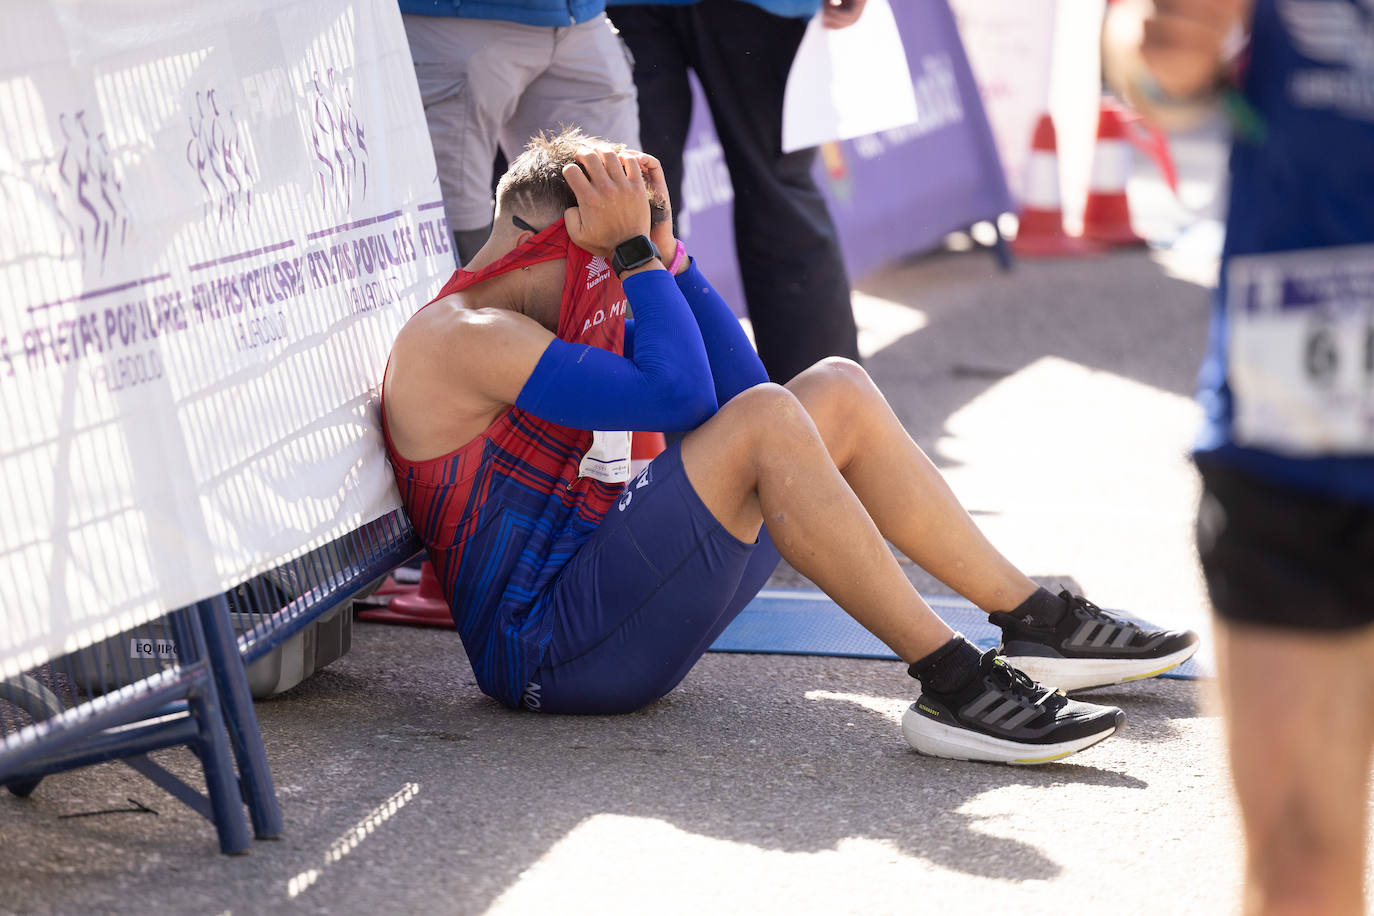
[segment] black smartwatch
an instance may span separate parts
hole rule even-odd
[[[659,257],[660,253],[652,242],[647,236],[639,235],[626,240],[617,245],[614,249],[611,266],[618,277],[626,271],[639,267]]]

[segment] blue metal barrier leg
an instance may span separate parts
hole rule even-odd
[[[237,763],[244,799],[248,806],[256,838],[263,839],[278,837],[283,831],[283,820],[266,758],[264,745],[248,685],[244,663],[239,653],[237,639],[232,628],[227,600],[222,595],[199,603],[194,607],[203,628],[212,672],[228,725],[229,738]]]
[[[996,240],[992,247],[994,255],[1001,270],[1005,272],[1011,271],[1014,265],[1014,256],[1007,240],[994,219],[993,224],[997,229],[997,235]]]
[[[252,842],[243,810],[243,801],[236,782],[214,678],[207,673],[201,682],[193,688],[188,698],[191,714],[199,724],[200,733],[196,750],[204,771],[207,791],[222,852],[226,854],[245,853]],[[184,666],[206,658],[206,642],[199,621],[190,611],[182,610],[172,615],[171,620]],[[211,658],[209,667],[213,670],[216,664]]]

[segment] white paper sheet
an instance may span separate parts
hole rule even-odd
[[[784,99],[782,135],[783,151],[789,152],[836,140],[848,139],[914,123],[917,119],[917,103],[907,59],[888,0],[869,0],[857,23],[840,31],[823,28],[820,14],[812,18],[790,71]]]

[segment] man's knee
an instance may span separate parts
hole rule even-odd
[[[793,392],[783,386],[770,382],[765,382],[744,390],[731,399],[716,416],[739,425],[743,433],[769,436],[778,433],[792,433],[800,426],[809,426],[811,422],[806,410]]]
[[[826,439],[839,430],[854,429],[856,421],[885,406],[885,399],[864,368],[852,360],[841,357],[826,357],[805,370],[788,383],[788,388],[797,395]]]
[[[851,402],[856,395],[871,395],[877,393],[877,387],[867,372],[859,363],[845,357],[831,356],[820,360],[799,374],[788,384],[789,388],[799,391],[820,392]]]

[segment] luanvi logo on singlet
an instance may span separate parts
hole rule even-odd
[[[611,270],[607,261],[602,256],[596,256],[587,264],[587,274],[586,289],[591,290],[604,281],[610,274]]]

